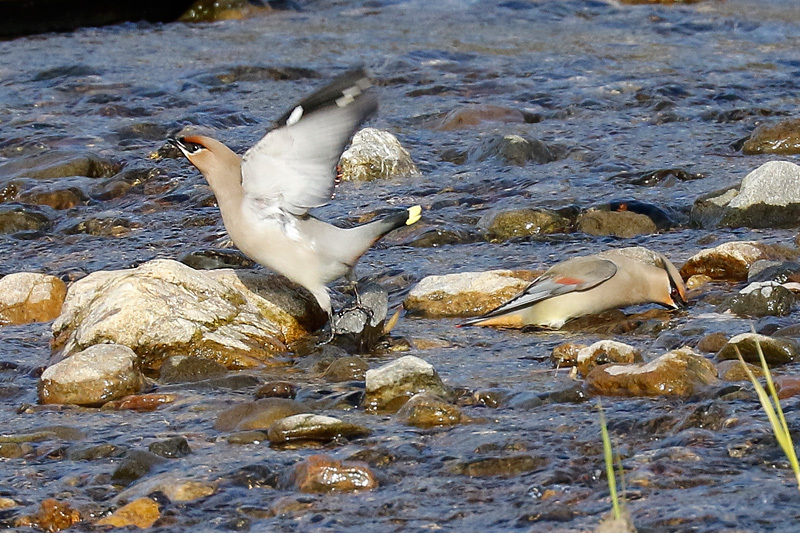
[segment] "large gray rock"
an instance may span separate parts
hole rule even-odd
[[[138,393],[146,382],[136,363],[137,356],[130,348],[114,344],[97,344],[47,368],[43,373],[39,382],[39,395],[41,403],[72,404],[94,406],[132,394]]]
[[[739,187],[716,192],[699,198],[695,203],[692,210],[692,220],[704,226],[715,225],[730,227],[772,228],[779,227],[797,227],[800,223],[800,166],[787,161],[772,161],[764,164],[747,175],[742,181]]]
[[[420,174],[409,153],[391,133],[373,128],[365,128],[356,133],[349,148],[342,155],[340,160],[341,178],[346,181],[368,181],[376,179],[415,175]]]
[[[155,260],[130,270],[96,272],[73,284],[69,289],[62,313],[53,325],[54,341],[52,346],[59,356],[68,356],[94,344],[111,342],[127,346],[135,351],[143,368],[157,369],[166,358],[172,355],[189,355],[209,358],[232,368],[257,366],[269,359],[278,351],[285,351],[286,345],[322,325],[325,318],[310,296],[279,284],[271,287],[267,282],[259,287],[260,278],[238,275],[233,270],[196,271],[178,262],[169,260]]]

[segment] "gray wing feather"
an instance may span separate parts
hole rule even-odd
[[[302,215],[310,208],[321,206],[329,202],[335,185],[335,169],[344,148],[358,127],[377,107],[377,100],[372,94],[365,94],[343,107],[330,107],[314,111],[291,125],[283,126],[271,131],[244,154],[242,161],[242,185],[248,197],[269,202],[277,202],[284,208],[296,215]]]

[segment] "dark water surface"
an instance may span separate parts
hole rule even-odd
[[[422,204],[426,209],[420,231],[434,228],[474,235],[476,221],[491,208],[588,206],[631,196],[686,214],[697,196],[733,184],[771,157],[742,155],[735,149],[759,122],[797,115],[800,72],[800,6],[792,0],[706,2],[690,6],[623,6],[600,1],[319,2],[301,11],[212,24],[128,25],[0,42],[0,161],[52,150],[94,154],[123,171],[74,181],[89,197],[69,210],[42,209],[52,223],[38,231],[1,235],[2,272],[39,271],[75,279],[96,270],[124,268],[157,257],[171,258],[215,246],[224,232],[205,181],[182,159],[149,159],[169,134],[191,124],[207,130],[240,152],[250,146],[291,103],[349,65],[364,64],[375,77],[382,110],[369,124],[395,133],[420,166],[422,176],[342,186],[321,215],[336,220],[394,205]],[[610,509],[595,402],[558,401],[528,408],[523,399],[576,385],[549,365],[551,349],[566,340],[588,343],[599,337],[580,333],[532,333],[453,328],[455,321],[405,318],[392,335],[439,340],[444,347],[409,352],[431,362],[450,386],[496,391],[510,400],[499,409],[466,407],[467,414],[488,420],[440,431],[421,431],[354,410],[345,416],[374,430],[373,437],[326,450],[341,459],[365,448],[383,449],[395,459],[379,470],[381,488],[358,495],[309,496],[310,509],[265,519],[255,512],[292,491],[241,488],[226,482],[239,467],[259,463],[281,471],[315,450],[275,451],[264,444],[232,446],[211,426],[219,410],[252,397],[253,391],[182,391],[179,401],[151,414],[84,409],[14,414],[23,403],[36,404],[36,372],[49,359],[49,324],[7,327],[0,330],[0,360],[10,363],[0,371],[0,417],[4,434],[22,434],[49,425],[77,427],[86,433],[84,444],[112,443],[132,450],[169,436],[185,435],[195,453],[158,467],[164,472],[221,483],[215,495],[186,506],[172,505],[165,529],[339,530],[588,531]],[[751,393],[731,398],[715,391],[692,399],[603,399],[623,459],[633,519],[640,531],[792,531],[800,515],[800,495]],[[678,265],[704,247],[742,238],[790,245],[796,232],[784,230],[705,230],[685,228],[626,240],[572,234],[500,244],[481,241],[429,248],[408,246],[416,233],[392,237],[362,258],[361,275],[399,268],[409,277],[498,268],[543,268],[562,258],[617,246],[645,245],[663,252]],[[57,439],[33,443],[37,453],[24,459],[1,459],[0,493],[30,507],[0,516],[10,524],[15,513],[32,512],[44,498],[53,497],[102,510],[116,506],[108,477],[116,461],[75,462],[61,459],[51,452],[69,444]],[[714,304],[702,298],[670,321],[668,330],[616,337],[653,356],[717,330],[730,335],[750,330],[750,321],[714,313]],[[546,165],[506,166],[495,161],[454,163],[445,154],[474,148],[485,135],[518,134],[567,147],[568,157]],[[430,127],[436,117],[467,104],[492,104],[525,111],[525,123],[487,122],[446,132]],[[475,458],[521,453],[543,458],[543,467],[511,477],[466,477],[453,466]],[[629,185],[614,175],[677,167],[705,177],[687,182],[671,177],[654,186]],[[296,371],[288,378],[317,395],[328,386],[313,372]],[[761,319],[755,326],[796,324],[797,310],[790,317]],[[93,221],[108,231],[75,231],[75,224]],[[785,404],[790,426],[796,427],[797,401]],[[396,356],[392,354],[369,357],[373,368]],[[287,378],[275,369],[258,378]],[[123,187],[123,195],[97,192]],[[686,423],[661,424],[664,417]]]

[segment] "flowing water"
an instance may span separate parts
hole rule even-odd
[[[382,109],[369,125],[394,132],[420,166],[421,176],[339,186],[336,199],[319,213],[325,219],[344,219],[393,205],[423,204],[425,211],[421,227],[389,238],[361,260],[361,275],[399,269],[412,281],[428,275],[502,268],[542,269],[563,258],[619,246],[645,245],[663,252],[678,265],[710,243],[747,239],[790,245],[796,233],[788,230],[700,229],[686,227],[626,240],[575,233],[496,244],[477,239],[476,221],[489,209],[517,207],[584,208],[617,199],[634,198],[686,214],[697,196],[736,183],[770,156],[743,156],[735,147],[760,122],[796,115],[800,69],[800,6],[794,0],[714,1],[672,6],[625,6],[603,1],[406,1],[322,2],[245,20],[205,24],[127,25],[21,38],[0,43],[0,156],[9,160],[47,151],[94,154],[112,168],[95,178],[74,178],[72,184],[88,196],[67,210],[40,209],[50,222],[36,229],[0,236],[4,257],[2,273],[39,270],[73,280],[96,270],[125,268],[153,258],[172,258],[216,246],[224,232],[204,179],[181,158],[151,158],[169,134],[189,125],[209,131],[241,153],[295,101],[347,67],[363,63],[375,78]],[[74,408],[54,411],[19,408],[36,402],[37,369],[49,360],[49,323],[0,329],[0,414],[4,435],[19,435],[55,425],[78,428],[86,435],[80,445],[109,443],[132,450],[172,435],[185,435],[194,453],[158,469],[218,483],[217,494],[187,505],[169,504],[156,530],[477,530],[588,531],[610,508],[595,401],[573,392],[575,382],[549,364],[551,348],[568,340],[587,343],[600,337],[582,332],[518,332],[455,328],[456,321],[405,317],[392,335],[432,340],[440,347],[409,352],[431,362],[449,386],[492,392],[504,399],[499,408],[465,407],[466,413],[484,421],[444,430],[417,431],[385,417],[351,411],[348,419],[373,428],[373,437],[325,450],[340,459],[369,448],[392,459],[378,468],[382,487],[367,493],[300,497],[307,506],[272,517],[256,511],[283,497],[298,495],[289,489],[243,488],[228,481],[240,467],[259,463],[281,471],[315,450],[275,450],[264,444],[230,445],[211,424],[225,406],[252,398],[253,390],[182,391],[181,401],[152,413],[114,412]],[[625,469],[630,509],[639,531],[791,531],[800,515],[800,497],[749,387],[733,386],[688,399],[603,399]],[[108,480],[117,460],[70,461],[57,451],[72,444],[59,438],[34,442],[34,452],[21,459],[1,459],[0,492],[22,505],[0,513],[5,525],[51,496],[102,514],[120,490]],[[653,356],[717,330],[729,335],[749,331],[750,321],[714,313],[714,298],[697,298],[687,312],[672,317],[668,329],[614,336]],[[554,163],[511,166],[492,160],[459,164],[446,154],[468,150],[494,133],[522,135],[566,147],[568,156]],[[469,104],[491,104],[523,111],[525,122],[484,121],[475,126],[445,131],[430,126],[443,114]],[[539,458],[540,467],[508,476],[471,477],[458,473],[458,464],[484,456],[512,456],[524,453]],[[690,181],[670,177],[653,186],[633,185],[615,175],[674,168],[703,176]],[[323,396],[329,387],[317,373],[299,368],[287,376],[310,395]],[[410,246],[423,232],[435,229],[465,236],[461,242],[430,247]],[[797,311],[788,317],[760,319],[755,328],[797,323]],[[397,356],[375,353],[367,358],[373,368]],[[796,427],[796,400],[785,403],[791,427]],[[288,375],[273,369],[257,376],[263,381]],[[42,186],[58,188],[66,182],[44,181]]]

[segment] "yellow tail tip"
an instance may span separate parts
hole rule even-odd
[[[405,225],[411,225],[417,222],[421,217],[422,209],[420,205],[415,205],[415,206],[408,208],[408,218]]]

